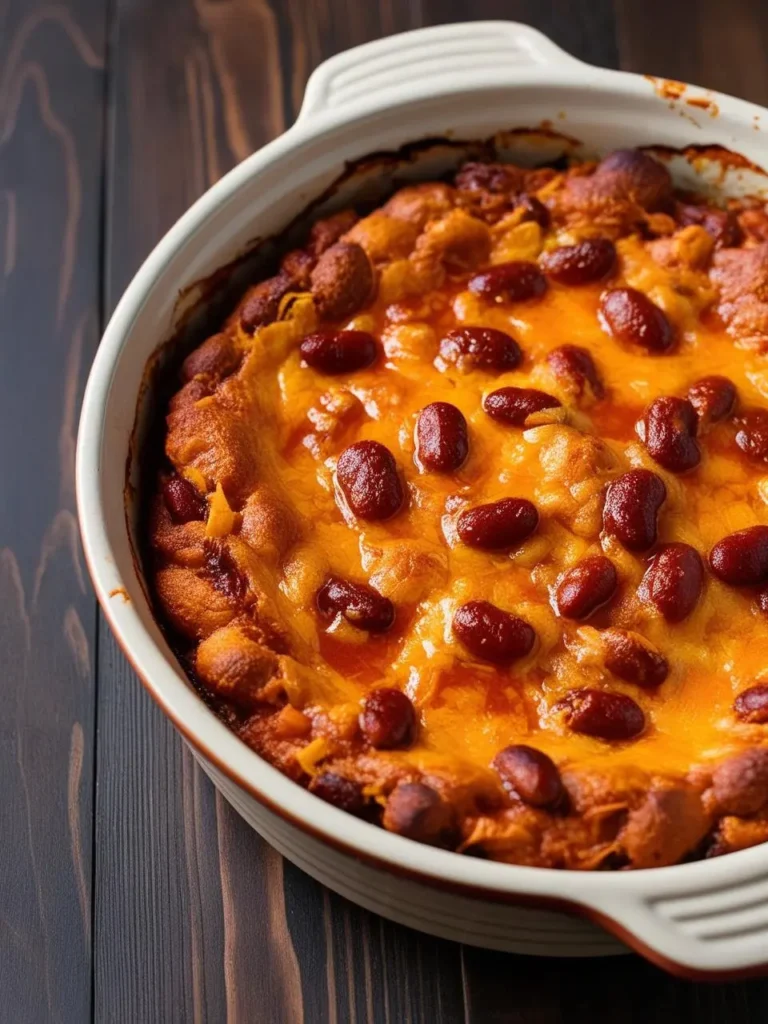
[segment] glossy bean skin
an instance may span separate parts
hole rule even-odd
[[[205,499],[189,481],[179,475],[173,475],[164,480],[162,487],[164,502],[174,522],[178,524],[184,524],[194,521],[202,521],[207,518],[208,506]]]
[[[639,705],[629,697],[623,694],[588,688],[571,690],[555,708],[564,710],[565,721],[572,731],[608,741],[626,741],[634,738],[645,730],[645,716]]]
[[[321,373],[328,375],[336,375],[348,373],[367,368],[375,362],[377,355],[377,341],[369,332],[352,330],[316,332],[305,337],[300,344],[301,357],[307,365]]]
[[[519,260],[496,265],[472,277],[467,284],[471,292],[485,299],[504,302],[520,302],[541,296],[547,290],[547,281],[536,263]]]
[[[618,584],[618,577],[613,563],[603,555],[587,556],[564,573],[557,587],[555,598],[558,612],[562,617],[578,621],[584,621],[613,597]]]
[[[466,419],[457,407],[447,402],[435,402],[424,408],[419,415],[415,432],[416,451],[415,456],[417,464],[424,470],[445,473],[458,470],[465,462],[469,453],[469,440]]]
[[[656,542],[658,513],[666,499],[667,493],[663,480],[655,473],[642,469],[633,469],[611,482],[607,490],[603,516],[604,527],[607,533],[615,537],[628,551],[639,552],[648,550]]]
[[[675,623],[682,621],[692,613],[698,602],[704,586],[704,567],[701,557],[692,546],[682,543],[671,543],[662,546],[654,556],[641,584],[639,592],[642,598],[654,605],[668,622]]]
[[[532,650],[535,640],[534,630],[527,622],[506,612],[487,601],[471,601],[459,606],[453,617],[453,633],[471,655],[478,659],[498,664],[504,664],[525,656]]]
[[[736,419],[737,431],[735,438],[736,444],[749,458],[757,462],[768,463],[768,410],[762,409],[753,409],[745,412]]]
[[[340,613],[353,627],[373,633],[384,633],[391,627],[395,619],[395,608],[391,601],[368,586],[332,576],[317,592],[316,603],[319,613],[325,618],[331,619]]]
[[[536,529],[539,521],[539,516],[534,504],[526,499],[506,498],[495,502],[474,507],[461,513],[457,521],[457,533],[462,542],[471,547],[489,551],[502,551],[509,550],[525,541]]]
[[[394,456],[385,446],[375,441],[367,440],[354,443],[342,452],[337,462],[336,475],[339,486],[351,511],[359,518],[374,521],[389,519],[399,511],[404,501],[404,493]]]
[[[511,387],[502,388],[488,394],[483,401],[483,408],[487,415],[498,422],[511,426],[524,427],[528,417],[535,413],[550,409],[561,408],[561,403],[556,397],[535,389]]]
[[[362,734],[371,746],[379,750],[407,749],[415,742],[418,731],[418,723],[414,707],[408,696],[398,689],[383,687],[372,690],[365,699],[359,722]]]
[[[603,280],[615,272],[617,261],[616,249],[613,242],[606,238],[591,238],[572,245],[564,246],[548,251],[542,255],[540,262],[547,276],[560,283],[570,286],[579,286]]]
[[[504,789],[511,795],[534,807],[555,808],[564,801],[565,793],[558,769],[550,757],[538,749],[522,744],[507,746],[495,756],[493,766],[500,778]]]
[[[649,643],[637,634],[621,629],[613,628],[605,630],[601,633],[606,668],[619,678],[645,689],[653,689],[664,683],[669,671],[667,660]]]
[[[460,836],[456,812],[452,805],[444,801],[434,789],[420,782],[400,782],[388,797],[382,822],[386,829],[421,843],[449,849],[459,844]]]
[[[589,387],[596,398],[604,398],[605,390],[593,359],[589,351],[581,347],[568,344],[559,347],[550,352],[547,357],[547,364],[556,378],[575,391],[580,398]]]
[[[358,817],[364,812],[367,802],[360,783],[332,772],[323,772],[313,778],[309,787],[310,791],[324,801]]]
[[[670,396],[662,396],[651,403],[638,427],[638,434],[652,458],[670,472],[681,473],[695,468],[701,460],[701,451],[696,438],[698,427],[698,418],[693,406],[688,400]]]
[[[764,588],[757,594],[756,603],[757,607],[761,613],[768,615],[768,588]]]
[[[635,345],[655,354],[661,354],[670,350],[675,342],[675,333],[665,313],[642,292],[629,287],[614,289],[604,292],[600,301],[600,319],[605,329],[615,338],[622,343]]]
[[[768,685],[756,685],[741,692],[737,697],[734,703],[734,710],[739,720],[752,724],[768,724]]]
[[[694,408],[699,418],[700,425],[704,426],[722,421],[730,416],[734,411],[738,396],[735,385],[726,377],[714,375],[699,379],[688,389],[687,398]]]
[[[754,526],[736,532],[725,537],[715,545],[710,553],[709,561],[712,572],[722,581],[733,586],[743,586],[758,585],[768,582],[768,526]]]
[[[439,348],[441,358],[446,364],[455,366],[461,373],[476,370],[501,373],[518,368],[522,359],[522,353],[519,345],[508,333],[493,328],[468,326],[450,329],[441,340]]]

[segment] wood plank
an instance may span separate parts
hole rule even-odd
[[[697,0],[691,3],[670,3],[663,0],[616,0],[618,39],[622,69],[677,79],[732,94],[760,104],[768,103],[768,68],[764,57],[768,40],[768,9],[762,0],[733,0],[725,6],[718,0]]]
[[[0,387],[0,468],[0,663],[3,667],[3,699],[0,705],[0,750],[2,862],[0,881],[0,1017],[13,1022],[82,1021],[89,1019],[91,982],[91,876],[93,769],[95,601],[86,580],[75,514],[74,451],[78,411],[87,370],[98,339],[105,4],[100,0],[63,0],[55,6],[32,0],[8,0],[0,6]]]
[[[438,24],[451,21],[498,20],[520,21],[538,28],[569,53],[585,61],[605,66],[616,66],[618,57],[616,48],[613,0],[593,0],[580,4],[567,0],[466,0],[420,0],[424,24]]]
[[[221,799],[135,679],[102,620],[100,651],[96,888],[95,1017],[112,1021],[225,1020],[300,1021],[421,1019],[426,1007],[436,1007],[434,1021],[463,1020],[459,949],[385,923],[330,894],[274,853]],[[107,303],[111,309],[144,255],[194,198],[238,160],[283,129],[298,107],[305,79],[315,63],[336,50],[412,24],[407,4],[392,0],[362,13],[356,4],[291,2],[272,6],[239,0],[226,4],[171,0],[161,7],[147,0],[117,5],[110,129]]]

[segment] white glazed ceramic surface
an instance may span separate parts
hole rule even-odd
[[[157,346],[172,333],[178,292],[238,256],[253,237],[274,234],[336,178],[346,161],[425,137],[485,138],[500,130],[549,122],[598,153],[620,146],[720,144],[761,165],[768,160],[762,123],[768,113],[745,102],[690,88],[676,102],[660,98],[657,83],[642,77],[598,69],[575,60],[535,30],[515,23],[487,22],[426,29],[378,41],[333,57],[312,74],[299,118],[289,131],[242,163],[201,198],[160,243],[137,274],[112,317],[93,366],[84,401],[77,452],[77,492],[84,545],[97,594],[118,639],[151,693],[192,745],[215,784],[246,819],[285,856],[330,887],[372,910],[422,930],[483,946],[542,955],[603,955],[624,948],[592,923],[531,904],[568,905],[601,922],[645,955],[681,973],[729,975],[768,967],[768,844],[714,860],[648,871],[605,873],[569,873],[494,863],[432,849],[366,824],[320,801],[282,775],[234,737],[193,692],[155,622],[135,569],[124,510],[125,467],[145,365]],[[724,185],[728,192],[751,191],[762,182],[747,169],[729,172]],[[709,100],[707,109],[685,103],[691,97]]]

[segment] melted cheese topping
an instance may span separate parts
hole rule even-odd
[[[736,693],[768,679],[767,626],[750,593],[724,585],[707,571],[702,596],[687,619],[671,625],[637,593],[650,556],[631,553],[602,529],[602,504],[607,483],[631,467],[649,468],[663,478],[669,494],[659,516],[659,541],[689,543],[704,557],[725,534],[768,521],[768,468],[747,460],[736,447],[731,422],[716,423],[700,436],[702,463],[684,476],[669,473],[652,460],[634,428],[648,403],[660,395],[684,396],[694,380],[717,373],[731,378],[745,407],[768,403],[768,372],[763,354],[735,342],[711,308],[716,293],[694,247],[707,245],[703,228],[676,235],[679,259],[655,259],[653,245],[634,233],[617,240],[618,268],[609,285],[641,289],[664,310],[678,333],[671,353],[657,356],[618,343],[599,324],[598,305],[605,283],[568,287],[550,281],[544,296],[520,302],[491,302],[468,291],[469,272],[424,275],[408,257],[417,234],[378,211],[349,232],[378,267],[378,298],[355,316],[332,327],[369,331],[380,341],[379,359],[367,369],[331,377],[303,365],[298,343],[319,324],[311,296],[301,293],[283,299],[283,319],[246,334],[236,310],[225,330],[245,359],[237,373],[171,416],[167,451],[177,471],[212,492],[208,537],[230,536],[230,557],[257,596],[258,619],[281,635],[281,689],[315,723],[302,766],[333,748],[319,739],[352,733],[360,700],[375,685],[404,689],[418,710],[422,728],[413,748],[379,755],[392,762],[467,780],[486,773],[497,751],[512,743],[531,743],[563,765],[679,774],[760,738],[762,727],[737,722],[731,710]],[[364,438],[381,442],[394,454],[408,498],[400,513],[383,523],[358,520],[339,498],[334,467],[345,447]],[[202,588],[197,573],[202,541],[193,523],[182,540],[155,541],[181,574],[158,589],[175,626],[198,640],[229,631],[229,616]],[[451,621],[459,604],[483,599],[531,623],[537,637],[532,653],[504,668],[474,660],[453,634]],[[572,732],[554,706],[570,689],[590,686],[628,694],[644,709],[648,727],[631,743],[611,743]],[[506,497],[529,498],[540,512],[539,528],[509,554],[470,549],[457,537],[456,520],[463,510]],[[459,407],[469,426],[470,455],[458,472],[422,472],[414,460],[414,430],[420,409],[437,400]],[[462,325],[495,327],[515,337],[523,352],[522,364],[509,373],[463,372],[441,360],[438,345],[447,330]],[[382,636],[360,631],[339,616],[331,625],[317,614],[316,593],[330,575],[368,584],[396,605],[396,624]],[[557,614],[554,592],[562,573],[586,556],[599,553],[610,557],[620,578],[616,596],[585,623],[567,621]],[[634,630],[649,640],[669,661],[669,678],[653,693],[619,680],[604,665],[598,632],[609,625]],[[563,404],[559,421],[521,429],[496,423],[481,408],[485,394],[507,385],[536,388],[557,396]],[[490,263],[537,259],[541,252],[583,237],[566,224],[547,232],[513,214],[490,227]],[[604,398],[578,397],[547,367],[546,354],[565,343],[588,349],[607,391]],[[215,678],[224,637],[198,668],[203,678]],[[207,605],[203,624],[194,602]]]

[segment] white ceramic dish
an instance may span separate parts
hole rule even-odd
[[[183,734],[214,783],[247,821],[284,855],[326,885],[370,909],[418,929],[481,946],[539,955],[592,956],[625,951],[616,936],[655,962],[686,976],[737,976],[768,969],[768,844],[714,860],[648,871],[605,873],[568,873],[488,862],[425,847],[360,821],[320,801],[282,775],[234,737],[193,692],[155,622],[135,567],[124,506],[125,467],[146,363],[159,344],[170,335],[179,314],[178,293],[239,255],[253,236],[274,234],[337,177],[344,162],[432,135],[479,139],[501,130],[550,121],[597,152],[642,144],[681,145],[718,143],[761,165],[768,156],[762,125],[768,112],[744,102],[689,87],[673,100],[661,82],[587,66],[566,54],[540,33],[517,23],[487,22],[426,29],[372,43],[333,57],[312,74],[299,118],[290,130],[244,162],[206,193],[172,229],[143,265],[113,315],[93,366],[84,401],[77,452],[77,491],[84,546],[97,594],[116,635],[148,689]],[[766,183],[746,166],[729,169],[717,186],[730,192],[753,191]],[[693,175],[692,164],[680,159],[677,176]]]

